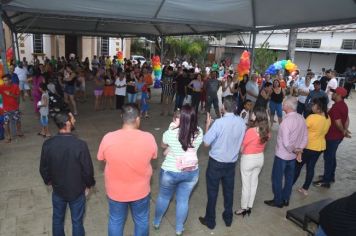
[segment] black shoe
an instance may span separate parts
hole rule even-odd
[[[215,227],[216,226],[212,227],[208,226],[204,217],[200,217],[198,218],[201,224],[204,225],[210,229],[214,229]]]
[[[228,222],[224,221],[226,226],[227,227],[231,227],[232,223],[233,222]]]
[[[323,175],[319,175],[318,177],[318,181],[313,182],[313,183],[318,182],[323,182],[324,175],[323,177]],[[330,182],[334,183],[335,181],[335,179],[332,179]]]
[[[288,207],[289,205],[289,201],[285,200],[283,202],[283,206]]]
[[[251,212],[251,209],[249,208],[247,209],[241,209],[234,212],[234,214],[239,216],[240,214],[242,217],[246,217],[244,216],[246,215],[250,216]]]
[[[265,203],[265,204],[272,207],[283,208],[283,205],[279,205],[275,204],[274,200],[267,200],[263,202]]]
[[[315,181],[317,182],[313,182],[313,186],[317,187],[330,188],[330,183],[328,183],[320,181]]]

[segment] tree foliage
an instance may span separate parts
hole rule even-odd
[[[263,44],[262,44],[260,48],[256,48],[255,51],[254,70],[259,73],[265,73],[265,72],[269,65],[270,65],[276,61],[277,61],[279,53],[275,51],[270,49],[269,47],[269,43],[267,42]]]
[[[208,42],[205,38],[200,37],[186,36],[180,37],[164,37],[164,57],[167,58],[178,58],[176,57],[182,58],[193,59],[200,62],[203,62],[207,54]],[[161,49],[161,44],[156,39],[156,53],[159,54]]]

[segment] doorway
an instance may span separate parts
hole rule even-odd
[[[77,57],[78,55],[78,36],[74,35],[65,35],[65,57],[68,58],[71,53],[74,53]]]
[[[335,70],[339,73],[343,73],[347,70],[346,69],[351,67],[354,65],[356,65],[356,55],[348,54],[338,54],[336,58],[335,66]]]

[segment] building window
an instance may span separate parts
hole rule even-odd
[[[320,48],[321,43],[321,39],[297,39],[296,43],[296,47],[303,48]]]
[[[43,35],[39,34],[34,34],[33,37],[33,45],[34,53],[43,53]]]
[[[352,39],[344,39],[342,43],[341,49],[350,50],[355,50],[356,48],[356,40]]]
[[[109,38],[107,37],[102,37],[101,40],[101,54],[104,55],[109,55]]]

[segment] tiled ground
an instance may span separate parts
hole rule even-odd
[[[235,217],[231,228],[225,227],[221,217],[223,208],[222,195],[220,191],[217,206],[217,227],[212,231],[199,224],[198,217],[205,213],[206,195],[205,177],[208,155],[208,149],[203,147],[199,149],[200,169],[200,180],[190,200],[190,211],[185,227],[185,235],[217,235],[221,236],[236,235],[242,236],[247,235],[288,235],[299,236],[307,234],[285,218],[286,210],[326,198],[339,198],[356,190],[356,147],[354,139],[345,140],[340,146],[338,152],[337,182],[328,190],[311,187],[309,197],[304,197],[294,190],[300,185],[304,177],[304,172],[293,191],[290,207],[281,209],[269,208],[263,204],[263,200],[270,199],[272,196],[270,179],[277,127],[274,127],[273,139],[268,145],[265,155],[265,164],[261,175],[254,208],[250,217]],[[51,190],[44,185],[38,171],[40,151],[43,139],[36,135],[40,124],[32,110],[32,104],[28,101],[20,106],[24,112],[23,120],[25,138],[14,140],[10,145],[0,141],[0,236],[28,236],[51,235]],[[79,115],[77,119],[77,133],[79,137],[87,141],[90,149],[94,165],[97,184],[87,203],[87,210],[85,220],[86,232],[88,236],[98,236],[107,235],[107,222],[108,210],[103,181],[103,165],[96,160],[96,154],[100,140],[106,132],[117,129],[120,125],[119,113],[115,110],[109,110],[93,112],[92,98],[87,102],[79,105]],[[142,121],[142,129],[153,133],[160,144],[163,131],[167,128],[171,118],[159,116],[160,108],[158,102],[158,95],[153,100],[151,106],[151,119]],[[175,203],[172,202],[159,231],[154,231],[151,227],[151,235],[175,235]],[[159,168],[163,158],[160,153],[158,160],[153,162],[154,172],[152,180],[151,220],[152,220],[158,189],[158,178]],[[351,129],[352,133],[356,134],[356,103],[355,98],[347,101],[350,109]],[[234,208],[238,208],[240,203],[241,187],[239,165],[237,165]],[[125,235],[133,235],[133,224],[130,215],[126,224]],[[66,218],[66,233],[70,236],[71,228],[69,213]],[[323,163],[322,157],[317,164],[316,174],[322,173]],[[51,130],[54,134],[56,130],[52,122]],[[203,116],[199,123],[203,125]]]

